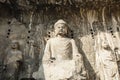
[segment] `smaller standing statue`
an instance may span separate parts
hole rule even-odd
[[[44,80],[69,80],[67,79],[72,80],[84,80],[86,79],[85,74],[86,76],[86,72],[84,70],[82,73],[82,69],[84,68],[82,56],[79,52],[75,42],[74,39],[69,38],[68,35],[68,24],[63,20],[58,20],[54,25],[55,33],[55,37],[48,40],[46,45],[42,61],[42,65],[40,67],[38,73],[34,73],[33,76],[34,78]]]
[[[120,51],[118,47],[115,47],[114,50],[115,54],[118,67],[119,75],[120,73]]]
[[[34,46],[33,47],[34,43],[34,40],[30,40],[29,43],[29,48],[30,46],[29,50],[28,55],[28,59],[27,63],[28,61],[27,65],[28,69],[27,71],[28,73],[27,72],[28,76],[26,77],[31,78],[32,76],[32,74],[34,70],[36,60],[35,59]]]
[[[101,40],[101,44],[100,49],[96,54],[97,54],[96,58],[97,70],[98,70],[97,77],[98,79],[95,80],[120,80],[118,69],[117,62],[115,54],[110,47],[106,39],[102,39],[104,40]]]
[[[10,50],[7,51],[6,56],[4,62],[4,63],[6,66],[6,71],[5,74],[6,72],[5,76],[5,80],[18,80],[19,78],[20,67],[23,65],[21,65],[23,61],[23,58],[22,53],[19,49],[19,45],[18,41],[14,40],[13,42],[12,40],[12,43],[10,47]]]

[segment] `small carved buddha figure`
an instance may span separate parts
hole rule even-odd
[[[45,79],[46,80],[67,80],[74,76],[76,74],[78,75],[80,73],[81,67],[83,64],[83,62],[81,54],[79,52],[74,40],[70,38],[68,38],[68,24],[63,20],[58,20],[54,25],[55,33],[55,37],[48,40],[46,45],[45,50],[43,57],[42,62],[44,78],[43,80]],[[75,80],[81,80],[80,78],[82,77],[78,76],[80,77]],[[40,72],[37,76],[41,76],[41,74]],[[40,67],[39,71],[39,73],[41,68]]]
[[[19,49],[19,45],[18,41],[14,40],[13,42],[12,40],[12,43],[10,47],[10,50],[7,51],[6,56],[4,62],[4,63],[6,66],[6,75],[5,73],[6,77],[6,80],[18,80],[19,72],[20,67],[23,60],[22,53]]]

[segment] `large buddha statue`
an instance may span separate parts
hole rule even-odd
[[[74,39],[68,38],[68,24],[63,20],[61,19],[57,21],[54,25],[54,27],[55,37],[52,38],[48,40],[46,45],[42,61],[42,67],[40,67],[39,72],[42,70],[43,70],[43,73],[41,73],[37,74],[39,75],[33,74],[34,78],[35,76],[37,77],[39,76],[40,79],[45,80],[69,80],[67,79],[72,80],[78,80],[85,79],[85,76],[81,76],[81,69],[84,68],[83,65],[82,55],[79,52]],[[85,75],[85,71],[84,70],[83,75]],[[41,76],[44,75],[44,78]]]

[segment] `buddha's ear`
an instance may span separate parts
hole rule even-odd
[[[53,31],[54,36],[57,36],[57,33],[55,32],[55,28]]]
[[[54,37],[58,35],[58,33],[56,33],[56,29],[55,28],[53,32],[54,36]]]

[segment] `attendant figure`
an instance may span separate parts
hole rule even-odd
[[[23,59],[22,53],[19,49],[19,45],[18,41],[14,40],[13,42],[12,40],[12,43],[10,47],[10,51],[9,49],[7,53],[6,54],[6,56],[4,61],[4,65],[6,65],[6,74],[5,75],[6,79],[4,80],[18,80],[20,69],[22,65]]]
[[[96,77],[99,77],[99,80],[120,80],[118,69],[116,58],[116,55],[115,54],[110,47],[107,41],[108,40],[103,39],[105,40],[101,40],[101,46],[100,50],[95,54],[97,54],[96,59],[97,69],[98,71],[97,75],[99,76]]]

